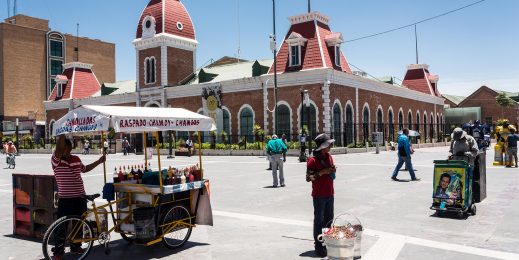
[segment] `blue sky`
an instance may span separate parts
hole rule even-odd
[[[446,16],[418,25],[419,62],[430,64],[430,72],[440,76],[439,89],[443,94],[468,95],[482,85],[501,90],[519,91],[519,21],[518,16],[519,0],[488,0],[481,3]],[[197,65],[201,66],[209,60],[226,56],[236,56],[240,45],[240,58],[253,60],[271,57],[268,35],[272,33],[272,0],[182,0],[194,21],[199,47],[197,54]],[[80,35],[115,43],[117,80],[135,79],[135,52],[132,45],[139,16],[149,0],[18,0],[18,13],[49,19],[51,28],[60,32],[75,34],[76,23],[80,23]],[[333,31],[342,32],[345,41],[402,26],[473,3],[478,0],[365,0],[361,1],[341,0],[312,0],[312,9],[331,17],[330,26]],[[403,80],[407,64],[415,63],[414,28],[408,28],[376,37],[344,44],[341,48],[350,63],[375,76],[394,76]],[[283,39],[289,27],[288,17],[307,12],[307,0],[276,0],[278,43]],[[2,0],[0,7],[2,19],[7,17],[7,2]]]

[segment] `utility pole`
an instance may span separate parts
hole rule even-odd
[[[416,64],[420,63],[419,62],[418,49],[417,31],[416,24],[414,25],[415,37],[415,43],[416,59]]]
[[[274,99],[275,104],[274,111],[275,116],[274,117],[274,131],[278,131],[278,123],[277,125],[278,120],[278,116],[277,103],[278,103],[277,94],[278,89],[277,84],[277,53],[276,32],[276,22],[275,15],[276,17],[275,6],[275,0],[273,0],[273,35],[274,47],[273,51],[274,61]]]

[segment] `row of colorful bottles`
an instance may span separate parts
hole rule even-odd
[[[117,167],[115,168],[113,176],[113,182],[116,183],[127,182],[140,183],[143,177],[144,173],[148,171],[151,167],[150,163],[147,164],[149,165],[141,164],[143,165],[138,165],[120,166],[118,171]]]
[[[167,172],[166,183],[165,185],[169,185],[182,184],[193,182],[195,181],[195,177],[194,173],[198,170],[198,163],[197,165],[181,169],[177,168],[169,167]]]

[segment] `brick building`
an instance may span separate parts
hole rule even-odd
[[[272,60],[241,61],[233,62],[228,58],[200,69],[196,69],[196,51],[198,46],[194,26],[188,12],[179,0],[151,0],[145,8],[138,22],[135,39],[137,92],[73,99],[64,99],[45,102],[47,123],[51,128],[53,122],[65,114],[69,109],[85,104],[172,107],[179,107],[211,116],[215,119],[219,132],[224,131],[236,140],[240,138],[253,139],[253,125],[258,124],[268,133],[286,134],[295,138],[300,131],[302,124],[308,125],[312,136],[322,132],[330,133],[341,144],[348,144],[356,140],[367,140],[373,131],[382,131],[388,139],[394,138],[397,131],[404,127],[420,130],[427,140],[434,141],[440,136],[443,119],[444,100],[437,89],[438,77],[429,73],[429,66],[424,64],[409,65],[402,86],[381,82],[352,74],[341,48],[342,34],[331,30],[328,17],[317,12],[290,17],[291,25],[279,49],[275,66]],[[274,105],[274,66],[277,70],[278,102]],[[308,91],[308,102],[302,102],[302,92]],[[274,124],[276,114],[278,118],[277,130]],[[181,137],[187,133],[176,133]],[[277,104],[277,112],[272,112]],[[302,118],[302,108],[305,114]]]
[[[486,86],[482,86],[477,90],[467,97],[460,102],[457,107],[461,108],[472,107],[479,107],[481,110],[481,116],[480,120],[486,123],[491,124],[495,123],[498,119],[505,118],[509,120],[513,124],[517,126],[519,123],[519,93],[517,92],[513,93],[492,89]],[[500,93],[504,93],[510,98],[514,101],[514,106],[510,107],[501,107],[496,101],[496,97]]]
[[[8,18],[0,26],[0,120],[4,123],[0,126],[4,132],[12,132],[14,128],[14,119],[19,118],[23,132],[29,133],[36,128],[36,122],[45,122],[45,113],[43,101],[47,100],[55,84],[55,77],[63,72],[63,64],[77,60],[79,54],[79,60],[85,62],[94,64],[99,72],[97,76],[100,83],[115,81],[115,44],[92,39],[64,34],[50,29],[48,20],[31,17],[19,14]]]

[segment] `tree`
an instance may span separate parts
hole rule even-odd
[[[515,101],[510,98],[504,93],[499,93],[496,97],[496,101],[501,107],[501,117],[504,118],[504,113],[503,109],[509,107],[513,107],[516,103]]]

